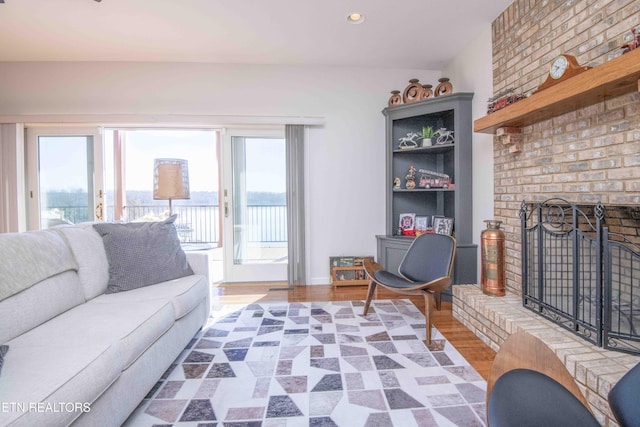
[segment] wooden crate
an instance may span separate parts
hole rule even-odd
[[[373,259],[373,256],[338,256],[330,258],[331,282],[333,286],[343,286],[366,285],[370,282],[366,278],[366,274],[363,265],[365,259]]]

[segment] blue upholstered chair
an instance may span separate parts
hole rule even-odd
[[[370,281],[363,315],[367,314],[377,286],[379,285],[389,290],[400,294],[413,295],[423,295],[425,304],[426,343],[431,344],[431,310],[434,304],[439,311],[441,304],[441,292],[450,286],[452,280],[451,276],[456,250],[456,242],[453,237],[441,234],[423,234],[415,239],[409,248],[400,265],[397,274],[384,270],[382,266],[371,260],[365,260],[364,267]]]

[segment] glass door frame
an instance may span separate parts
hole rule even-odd
[[[222,239],[223,245],[223,282],[287,282],[287,263],[257,263],[235,264],[235,257],[234,253],[236,236],[236,228],[234,222],[235,211],[234,188],[234,162],[232,141],[234,137],[274,139],[285,139],[284,127],[275,129],[226,129],[222,134],[222,141],[221,148],[222,154],[221,207],[223,227],[223,235]]]
[[[27,179],[26,183],[27,230],[37,230],[41,229],[40,182],[39,137],[86,137],[91,138],[91,151],[91,158],[87,160],[87,172],[92,175],[91,180],[92,185],[88,189],[89,195],[87,200],[92,202],[88,209],[89,221],[99,221],[104,219],[106,210],[104,188],[104,156],[102,128],[97,126],[69,127],[55,127],[27,126],[25,130],[26,140],[26,173]]]

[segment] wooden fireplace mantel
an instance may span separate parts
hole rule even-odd
[[[497,129],[503,127],[520,127],[528,125],[594,104],[600,101],[634,91],[640,91],[640,47],[607,62],[566,80],[497,111],[474,121],[474,132],[495,134]]]

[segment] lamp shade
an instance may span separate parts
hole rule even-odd
[[[180,159],[163,158],[154,160],[154,186],[153,197],[155,200],[190,199],[188,168],[188,160]]]

